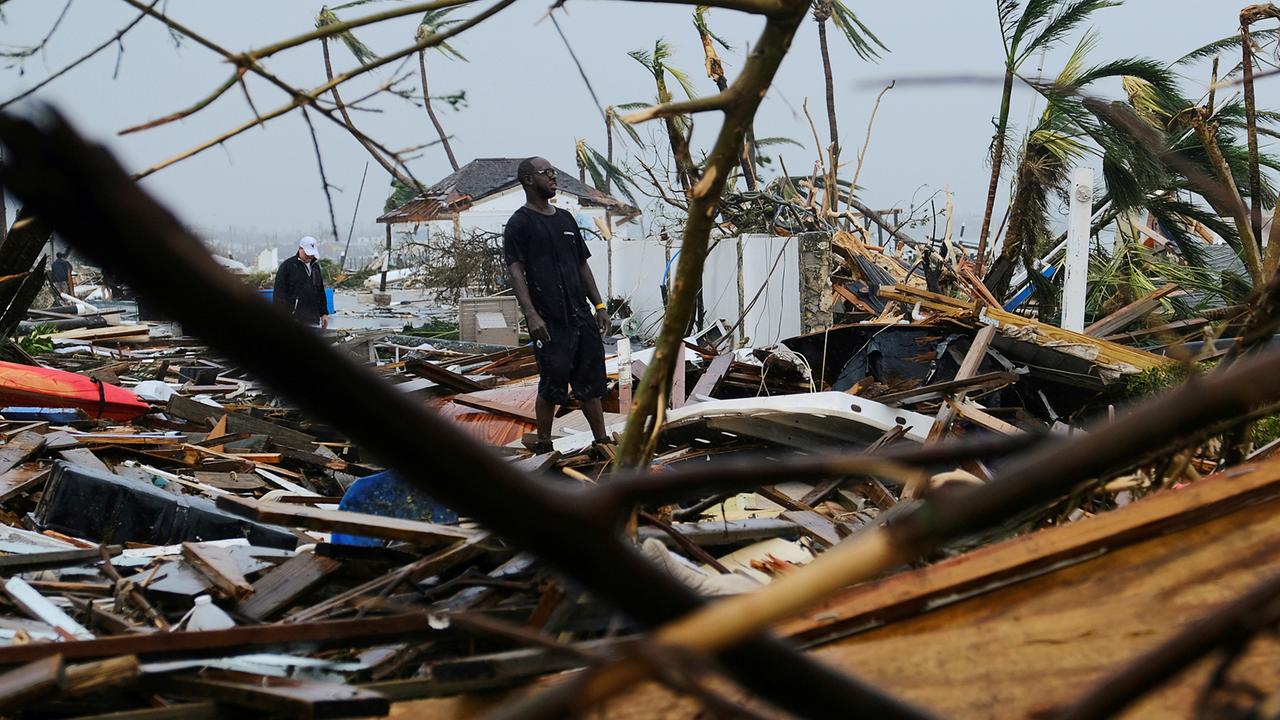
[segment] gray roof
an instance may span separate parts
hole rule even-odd
[[[518,185],[517,168],[524,158],[479,158],[468,163],[428,188],[425,193],[379,218],[380,222],[412,222],[432,219],[441,214],[459,211],[484,198]],[[556,167],[559,192],[578,197],[587,204],[611,208],[617,215],[628,219],[639,213],[638,209],[581,182],[576,177]]]

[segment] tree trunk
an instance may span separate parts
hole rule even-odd
[[[692,189],[680,256],[653,358],[636,392],[631,413],[617,453],[615,468],[634,468],[648,464],[660,425],[659,405],[669,394],[673,374],[682,364],[683,333],[693,312],[699,290],[716,208],[723,192],[730,169],[740,156],[746,131],[790,44],[808,6],[796,4],[783,13],[769,17],[756,50],[748,59],[734,85],[740,92],[737,101],[724,110],[724,121],[707,161],[705,171]]]
[[[839,154],[839,141],[833,84],[833,76],[828,47],[826,28],[827,23],[825,20],[817,23],[820,49],[823,66],[828,120],[831,161],[833,169]],[[828,196],[832,192],[832,188],[828,188]]]
[[[331,90],[335,104],[340,113],[344,123],[370,155],[390,174],[398,181],[407,187],[422,190],[420,184],[410,177],[403,173],[373,145],[365,139],[356,129],[335,85]],[[327,38],[321,37],[321,44],[327,81],[332,82],[334,78]]]
[[[450,164],[453,171],[457,171],[460,167],[446,133],[434,111],[428,87],[428,79],[425,58],[425,50],[420,50],[418,54],[420,69],[422,91],[425,109],[435,129],[448,158]]]
[[[1229,167],[1221,153],[1212,129],[1207,119],[1202,115],[1193,118],[1193,126],[1200,141],[1220,182],[1226,190],[1224,199],[1231,204],[1225,208],[1215,193],[1201,193],[1205,199],[1218,214],[1233,218],[1244,255],[1245,264],[1255,289],[1260,288],[1265,284],[1265,276],[1258,243],[1253,234],[1246,206],[1236,186]]]
[[[1012,87],[1014,75],[1011,67],[1007,66],[1002,91],[1001,107],[993,140],[991,164],[992,164],[987,197],[981,228],[978,236],[977,261],[980,271],[982,266],[987,244],[1002,167]]]

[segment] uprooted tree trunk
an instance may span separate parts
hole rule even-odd
[[[617,456],[617,466],[624,468],[646,465],[659,429],[660,406],[667,400],[674,371],[682,362],[683,336],[693,312],[708,248],[708,240],[731,167],[739,160],[746,132],[807,10],[807,3],[787,0],[779,13],[770,16],[760,39],[735,82],[717,97],[672,104],[630,116],[628,120],[636,122],[659,116],[669,117],[680,112],[720,109],[724,111],[724,122],[702,174],[689,192],[690,202],[675,279],[672,284],[663,322],[655,348],[654,357],[638,387]]]

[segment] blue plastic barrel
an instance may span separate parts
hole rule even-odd
[[[399,477],[392,470],[360,478],[348,488],[339,504],[339,510],[365,513],[387,517],[445,524],[457,524],[458,516],[455,512],[437,503],[413,484]],[[331,537],[331,543],[339,545],[374,546],[384,545],[386,541],[334,532]]]

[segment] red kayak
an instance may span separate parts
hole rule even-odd
[[[11,406],[17,405],[39,407],[80,408],[93,418],[128,421],[151,411],[150,407],[131,391],[118,386],[99,382],[89,377],[61,370],[23,365],[0,361],[0,404]]]

